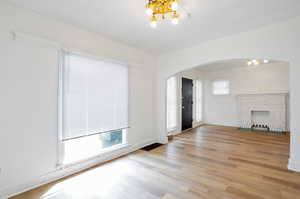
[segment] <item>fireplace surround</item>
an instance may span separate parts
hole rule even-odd
[[[237,100],[238,120],[240,128],[245,129],[257,130],[269,132],[281,133],[287,131],[287,101],[288,93],[275,93],[273,94],[245,94],[237,96]]]

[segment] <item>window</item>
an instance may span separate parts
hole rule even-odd
[[[196,80],[195,83],[195,92],[196,96],[195,94],[196,116],[196,121],[198,122],[202,121],[202,91],[203,93],[202,88],[202,82],[200,80]]]
[[[128,124],[128,68],[124,65],[103,61],[68,53],[65,53],[64,58],[62,81],[63,86],[62,97],[62,138],[65,154],[64,163],[75,161],[96,155],[103,151],[118,145],[125,143],[125,135]]]
[[[167,126],[168,132],[169,132],[176,129],[177,127],[177,80],[175,76],[170,78],[167,81]]]
[[[214,81],[212,87],[214,96],[215,95],[228,95],[230,91],[229,85],[229,81],[227,80],[217,80],[219,81]]]
[[[125,130],[120,130],[89,136],[84,137],[76,139],[72,139],[65,141],[64,142],[64,158],[63,163],[66,164],[74,162],[95,156],[107,150],[111,150],[114,146],[116,147],[126,143],[125,142],[126,130],[124,129]]]

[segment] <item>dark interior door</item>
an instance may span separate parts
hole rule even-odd
[[[182,78],[182,130],[186,130],[187,129],[192,128],[193,116],[193,80],[185,78]]]

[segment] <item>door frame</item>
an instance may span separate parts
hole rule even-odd
[[[199,79],[202,83],[202,104],[201,102],[202,110],[202,121],[198,121],[198,123],[195,119],[196,113],[195,115],[196,106],[195,108],[196,104],[197,103],[193,103],[193,122],[192,127],[191,129],[199,126],[203,124],[204,118],[204,88],[205,90],[204,84],[204,80],[199,78],[194,78],[188,77],[183,75],[182,72],[179,72],[165,79],[165,85],[167,85],[167,80],[171,77],[176,76],[177,82],[177,128],[170,132],[169,133],[167,127],[166,129],[167,135],[177,135],[183,132],[182,129],[181,123],[182,121],[182,109],[181,111],[182,103],[182,78],[186,78],[191,79],[193,80],[193,84],[195,85],[195,81]],[[165,108],[166,114],[167,112],[167,96],[166,94],[165,96]],[[194,86],[193,87],[193,101],[195,102],[195,86]],[[167,86],[165,86],[165,93],[167,94]],[[167,114],[165,116],[165,121],[167,121]],[[188,129],[184,131],[191,130],[189,129]]]
[[[178,129],[175,134],[179,134],[186,131],[190,130],[199,126],[202,124],[203,124],[204,118],[204,82],[202,79],[198,78],[194,78],[185,76],[180,73],[178,75],[177,73],[178,79],[178,107],[177,111],[178,121]],[[201,102],[202,110],[202,120],[200,121],[196,121],[196,105],[195,100],[196,102],[195,96],[196,98],[196,93],[195,86],[193,86],[193,119],[192,128],[182,131],[182,125],[181,127],[182,121],[182,108],[181,110],[182,104],[182,78],[186,78],[194,80],[193,81],[193,85],[195,85],[195,81],[199,79],[202,83],[202,104]]]
[[[181,131],[185,131],[189,130],[193,128],[193,126],[195,119],[195,102],[194,104],[195,98],[195,93],[194,80],[191,78],[183,77],[182,76],[180,80],[181,82],[181,91],[180,100],[181,106],[179,107],[181,111],[180,110],[181,114],[180,112],[181,116],[181,120],[180,123]],[[192,102],[191,106],[192,110],[191,114],[192,118],[191,127],[184,130],[182,130],[183,124],[183,119],[182,115],[183,113],[182,109],[183,105],[182,104],[183,98],[183,94],[182,90],[183,88],[182,83],[184,79],[191,81],[192,85]]]

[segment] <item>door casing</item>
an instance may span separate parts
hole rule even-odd
[[[181,122],[182,131],[192,128],[193,124],[193,80],[191,79],[186,78],[182,78],[182,98],[181,117],[182,115]]]

